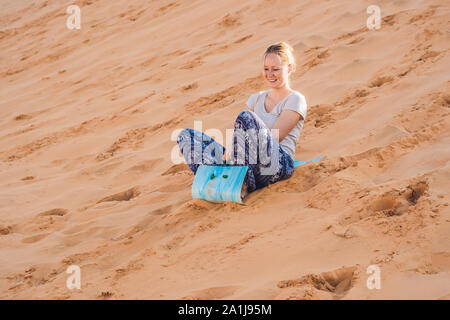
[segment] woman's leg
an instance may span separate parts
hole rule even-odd
[[[234,150],[233,155],[233,163],[247,165],[249,168],[245,181],[248,192],[250,192],[281,180],[288,178],[292,175],[294,170],[293,161],[289,155],[284,151],[276,140],[271,134],[270,130],[265,124],[254,112],[248,111],[243,111],[238,116],[235,122],[233,138],[233,146]]]
[[[195,175],[200,164],[222,164],[223,160],[222,159],[225,148],[223,146],[207,135],[199,131],[191,129],[183,129],[176,139],[181,152],[183,155],[188,165]]]

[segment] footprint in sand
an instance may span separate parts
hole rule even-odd
[[[202,65],[204,63],[201,57],[197,57],[192,60],[187,62],[181,66],[180,65],[180,69],[184,69],[191,70]]]
[[[164,215],[170,213],[172,211],[173,205],[168,205],[163,207],[150,211],[152,212],[148,213],[151,215]]]
[[[108,291],[102,291],[102,292],[98,294],[97,298],[106,299],[108,299],[112,297],[113,295],[114,297],[114,292]]]
[[[369,83],[369,87],[372,88],[376,87],[380,87],[385,84],[388,83],[392,82],[395,79],[391,76],[379,76],[374,79]]]
[[[226,248],[232,250],[239,250],[249,242],[256,238],[260,236],[262,234],[254,234],[252,233],[248,235],[244,237],[244,238],[237,242],[227,246]]]
[[[427,275],[433,274],[437,274],[441,272],[446,272],[450,271],[450,253],[446,252],[435,252],[420,258],[421,263],[415,268],[409,270],[416,272]]]
[[[33,118],[29,115],[25,114],[21,114],[17,116],[13,119],[17,121],[18,120],[25,120]]]
[[[183,174],[187,174],[190,172],[192,172],[187,164],[183,163],[181,164],[179,164],[171,166],[170,168],[160,175],[163,175],[161,176],[172,175],[176,175],[181,173]]]
[[[421,181],[414,184],[410,184],[404,189],[398,192],[395,190],[384,194],[379,198],[372,202],[372,204],[368,207],[374,212],[381,212],[388,216],[398,216],[403,214],[409,211],[411,207],[414,207],[419,199],[426,193],[429,187],[427,181]]]
[[[314,127],[319,127],[323,128],[329,125],[330,121],[332,118],[332,112],[335,107],[329,104],[320,104],[312,107],[311,110],[308,115],[309,119],[309,123],[310,122],[314,123]]]
[[[67,214],[68,212],[68,210],[60,208],[55,208],[57,209],[53,209],[42,212],[37,215],[39,216],[63,216]]]
[[[196,82],[192,82],[194,83],[191,83],[181,87],[182,92],[183,91],[187,91],[192,90],[198,88],[198,83]]]
[[[96,202],[99,203],[113,201],[128,201],[140,195],[141,192],[140,192],[138,187],[134,187],[125,191],[114,194],[106,197]]]
[[[7,226],[1,226],[0,224],[0,235],[8,235],[14,232],[13,229],[14,231],[14,226],[11,225]]]
[[[170,3],[159,8],[158,8],[156,12],[153,16],[153,18],[155,18],[165,14],[170,11],[170,10],[175,8],[179,6],[181,4],[174,2],[172,2]]]
[[[132,174],[140,174],[150,172],[154,169],[155,166],[163,162],[165,158],[156,158],[158,159],[153,159],[142,161],[135,165],[131,167],[125,172],[127,175]]]
[[[135,225],[130,229],[124,233],[120,234],[120,235],[113,238],[111,240],[116,241],[126,239],[132,237],[138,233],[147,229],[154,221],[156,216],[161,215],[168,214],[171,210],[173,206],[172,205],[168,205],[151,211],[142,219]]]
[[[57,208],[49,210],[36,214],[32,219],[28,219],[23,222],[19,224],[14,226],[14,228],[8,231],[19,233],[28,236],[21,241],[24,243],[31,243],[39,241],[49,235],[49,231],[56,231],[61,230],[64,226],[67,219],[66,217],[68,210],[60,208]],[[46,234],[41,232],[46,231]]]
[[[353,266],[351,267],[343,267],[329,272],[325,272],[318,274],[308,274],[296,280],[284,280],[279,282],[277,286],[280,288],[296,287],[309,286],[313,288],[331,293],[336,298],[341,298],[346,295],[353,285],[355,279],[357,267]]]
[[[43,239],[49,235],[51,233],[42,233],[44,234],[32,235],[34,236],[24,238],[21,242],[24,243],[34,243],[39,241]]]
[[[224,299],[233,295],[239,288],[240,290],[240,286],[220,286],[216,287],[212,287],[200,290],[195,291],[191,294],[183,297],[180,299],[197,300]]]
[[[237,40],[232,43],[241,43],[251,38],[252,37],[254,36],[252,34],[248,34],[250,35],[247,35],[238,39],[239,40]]]
[[[219,26],[228,28],[231,27],[237,26],[241,24],[240,19],[240,18],[237,13],[233,13],[233,14],[228,13],[223,17],[222,18],[218,23]]]

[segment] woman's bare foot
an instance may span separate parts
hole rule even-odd
[[[247,186],[244,184],[242,185],[241,194],[241,199],[244,199],[247,195],[248,194],[247,190]]]

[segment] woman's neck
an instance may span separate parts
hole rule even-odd
[[[289,94],[293,91],[292,90],[289,85],[285,85],[284,87],[280,88],[271,88],[269,91],[271,97],[276,100],[280,100],[284,98]]]

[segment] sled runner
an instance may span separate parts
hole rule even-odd
[[[301,165],[305,164],[309,162],[315,161],[319,161],[324,157],[322,156],[312,159],[304,161],[294,160],[294,168]]]

